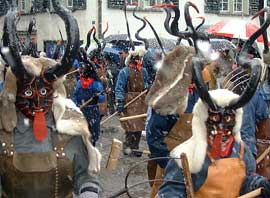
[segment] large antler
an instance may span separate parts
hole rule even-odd
[[[145,45],[145,46],[146,51],[149,47],[149,43],[147,39],[146,38],[142,38],[139,34],[146,26],[146,24],[145,20],[136,15],[136,13],[135,13],[138,6],[138,4],[136,4],[136,6],[133,11],[133,16],[137,19],[143,22],[143,26],[139,29],[138,30],[135,34],[136,39],[139,40],[143,41]]]
[[[126,6],[127,8],[127,4],[125,1],[124,6],[124,12],[126,23],[128,36],[130,41],[130,48],[131,46],[132,50],[135,50],[135,47],[130,34],[130,30],[128,21],[127,17],[127,13]]]
[[[17,40],[16,30],[16,26],[15,22],[16,20],[17,12],[12,6],[6,15],[4,20],[3,37],[3,41],[4,47],[8,47],[9,49],[8,51],[4,50],[2,52],[7,62],[11,67],[11,69],[14,74],[17,78],[23,78],[24,74],[26,74],[27,73],[23,65],[19,51],[19,48]]]
[[[62,58],[60,63],[59,63],[54,67],[50,68],[45,71],[44,76],[48,81],[53,81],[60,77],[64,75],[71,69],[74,59],[76,56],[78,52],[79,48],[79,30],[77,22],[75,18],[71,15],[67,9],[60,5],[58,1],[56,3],[56,0],[52,0],[52,3],[54,8],[56,12],[62,19],[64,21],[67,34],[67,44],[65,48],[65,52]]]

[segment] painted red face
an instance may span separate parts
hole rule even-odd
[[[26,117],[32,120],[33,120],[36,112],[42,112],[45,114],[51,109],[53,100],[53,89],[52,84],[47,82],[43,77],[34,77],[29,81],[24,83],[18,82],[17,83],[17,91],[16,106],[21,113]]]
[[[208,132],[207,137],[208,144],[210,147],[210,153],[213,158],[222,157],[228,157],[231,153],[234,141],[235,141],[234,136],[232,131],[235,124],[235,110],[223,109],[220,111],[214,111],[210,110],[208,111],[209,115],[206,124]]]

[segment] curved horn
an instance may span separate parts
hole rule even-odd
[[[260,77],[262,69],[259,61],[255,59],[249,60],[248,60],[244,58],[240,58],[241,65],[246,66],[244,67],[249,67],[252,69],[250,78],[249,83],[244,91],[240,96],[238,99],[231,101],[231,102],[228,107],[229,108],[236,109],[242,107],[249,102],[249,101],[256,91],[257,90],[257,86],[260,80]]]
[[[259,36],[264,33],[269,26],[270,24],[270,10],[267,6],[266,8],[264,8],[254,15],[252,18],[253,19],[265,12],[267,12],[267,16],[265,21],[261,27],[254,33],[250,36],[248,40],[245,42],[243,47],[240,52],[239,56],[245,55],[246,54],[248,50]]]
[[[18,78],[23,78],[24,74],[26,74],[27,73],[22,62],[21,57],[19,51],[19,47],[17,41],[17,34],[15,20],[16,22],[17,11],[13,10],[12,7],[11,8],[6,15],[4,20],[4,24],[3,33],[4,31],[3,37],[3,41],[4,47],[9,47],[9,51],[2,51],[3,54],[8,63],[11,67],[11,69],[14,75]]]
[[[106,24],[106,28],[102,34],[102,40],[103,42],[102,47],[102,51],[105,47],[106,45],[106,42],[104,38],[106,37],[104,37],[106,32],[107,32],[109,27],[108,22]]]
[[[87,40],[85,48],[86,52],[87,50],[91,44],[91,35],[94,29],[94,26],[88,31],[87,36]]]
[[[192,62],[192,75],[197,88],[198,93],[200,97],[202,100],[203,101],[207,103],[209,107],[213,110],[217,110],[217,106],[212,100],[210,95],[209,95],[207,87],[204,82],[201,71],[202,71],[203,65],[203,61],[202,59],[197,57],[193,57]]]
[[[201,27],[204,25],[205,21],[205,17],[201,16],[200,17],[196,17],[202,19],[202,21],[195,29],[196,31]]]
[[[145,16],[144,19],[148,24],[152,30],[159,44],[163,54],[164,55],[166,56],[166,54],[164,50],[164,48],[160,39],[157,33],[152,25],[147,19]]]
[[[61,18],[64,21],[67,34],[67,44],[65,48],[66,49],[60,63],[59,63],[54,67],[50,68],[45,71],[44,76],[48,81],[53,81],[67,73],[71,68],[74,60],[78,52],[79,48],[79,30],[77,22],[75,18],[69,13],[67,9],[60,5],[58,1],[56,3],[56,0],[52,0],[53,7],[56,12]]]
[[[136,6],[133,11],[133,16],[137,19],[143,22],[143,25],[135,34],[136,39],[139,40],[143,41],[145,45],[145,47],[146,51],[149,47],[149,43],[147,39],[145,38],[141,38],[143,37],[139,36],[139,33],[146,27],[146,23],[145,20],[144,20],[136,15],[135,12],[138,6]]]
[[[101,52],[101,45],[100,41],[96,38],[96,29],[94,26],[93,38],[96,43],[98,46],[98,51]]]
[[[127,5],[125,1],[124,8],[124,12],[126,23],[127,31],[130,42],[130,47],[131,45],[132,50],[135,50],[135,47],[133,42],[131,38],[130,32],[129,25],[127,17],[127,10],[126,9]]]

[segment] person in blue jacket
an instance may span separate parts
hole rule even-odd
[[[147,109],[145,102],[145,95],[142,95],[140,98],[124,109],[124,105],[133,99],[146,89],[148,88],[148,74],[145,68],[142,67],[142,60],[146,52],[144,49],[138,49],[134,51],[130,51],[125,61],[126,67],[120,70],[117,80],[115,90],[116,107],[117,111],[125,117],[137,115],[146,113]],[[124,154],[131,154],[130,149],[139,149],[139,144],[142,132],[145,128],[145,118],[138,118],[121,122],[122,127],[126,132],[124,144]]]
[[[82,63],[82,67],[80,76],[80,80],[78,80],[74,93],[73,99],[76,105],[80,107],[84,104],[85,106],[81,109],[88,123],[88,126],[90,131],[92,135],[92,143],[95,147],[97,141],[98,141],[100,134],[100,113],[98,105],[98,103],[101,103],[105,101],[105,97],[102,83],[99,79],[95,70],[95,66],[93,62],[89,61]],[[88,100],[91,99],[90,103]],[[86,105],[85,104],[87,102],[88,102]]]

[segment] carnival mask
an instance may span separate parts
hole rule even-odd
[[[208,112],[208,118],[206,122],[207,132],[207,138],[208,144],[210,147],[210,153],[213,158],[220,157],[228,157],[231,153],[234,141],[233,128],[236,122],[235,119],[235,110],[222,108],[218,111],[216,111],[209,109]]]

